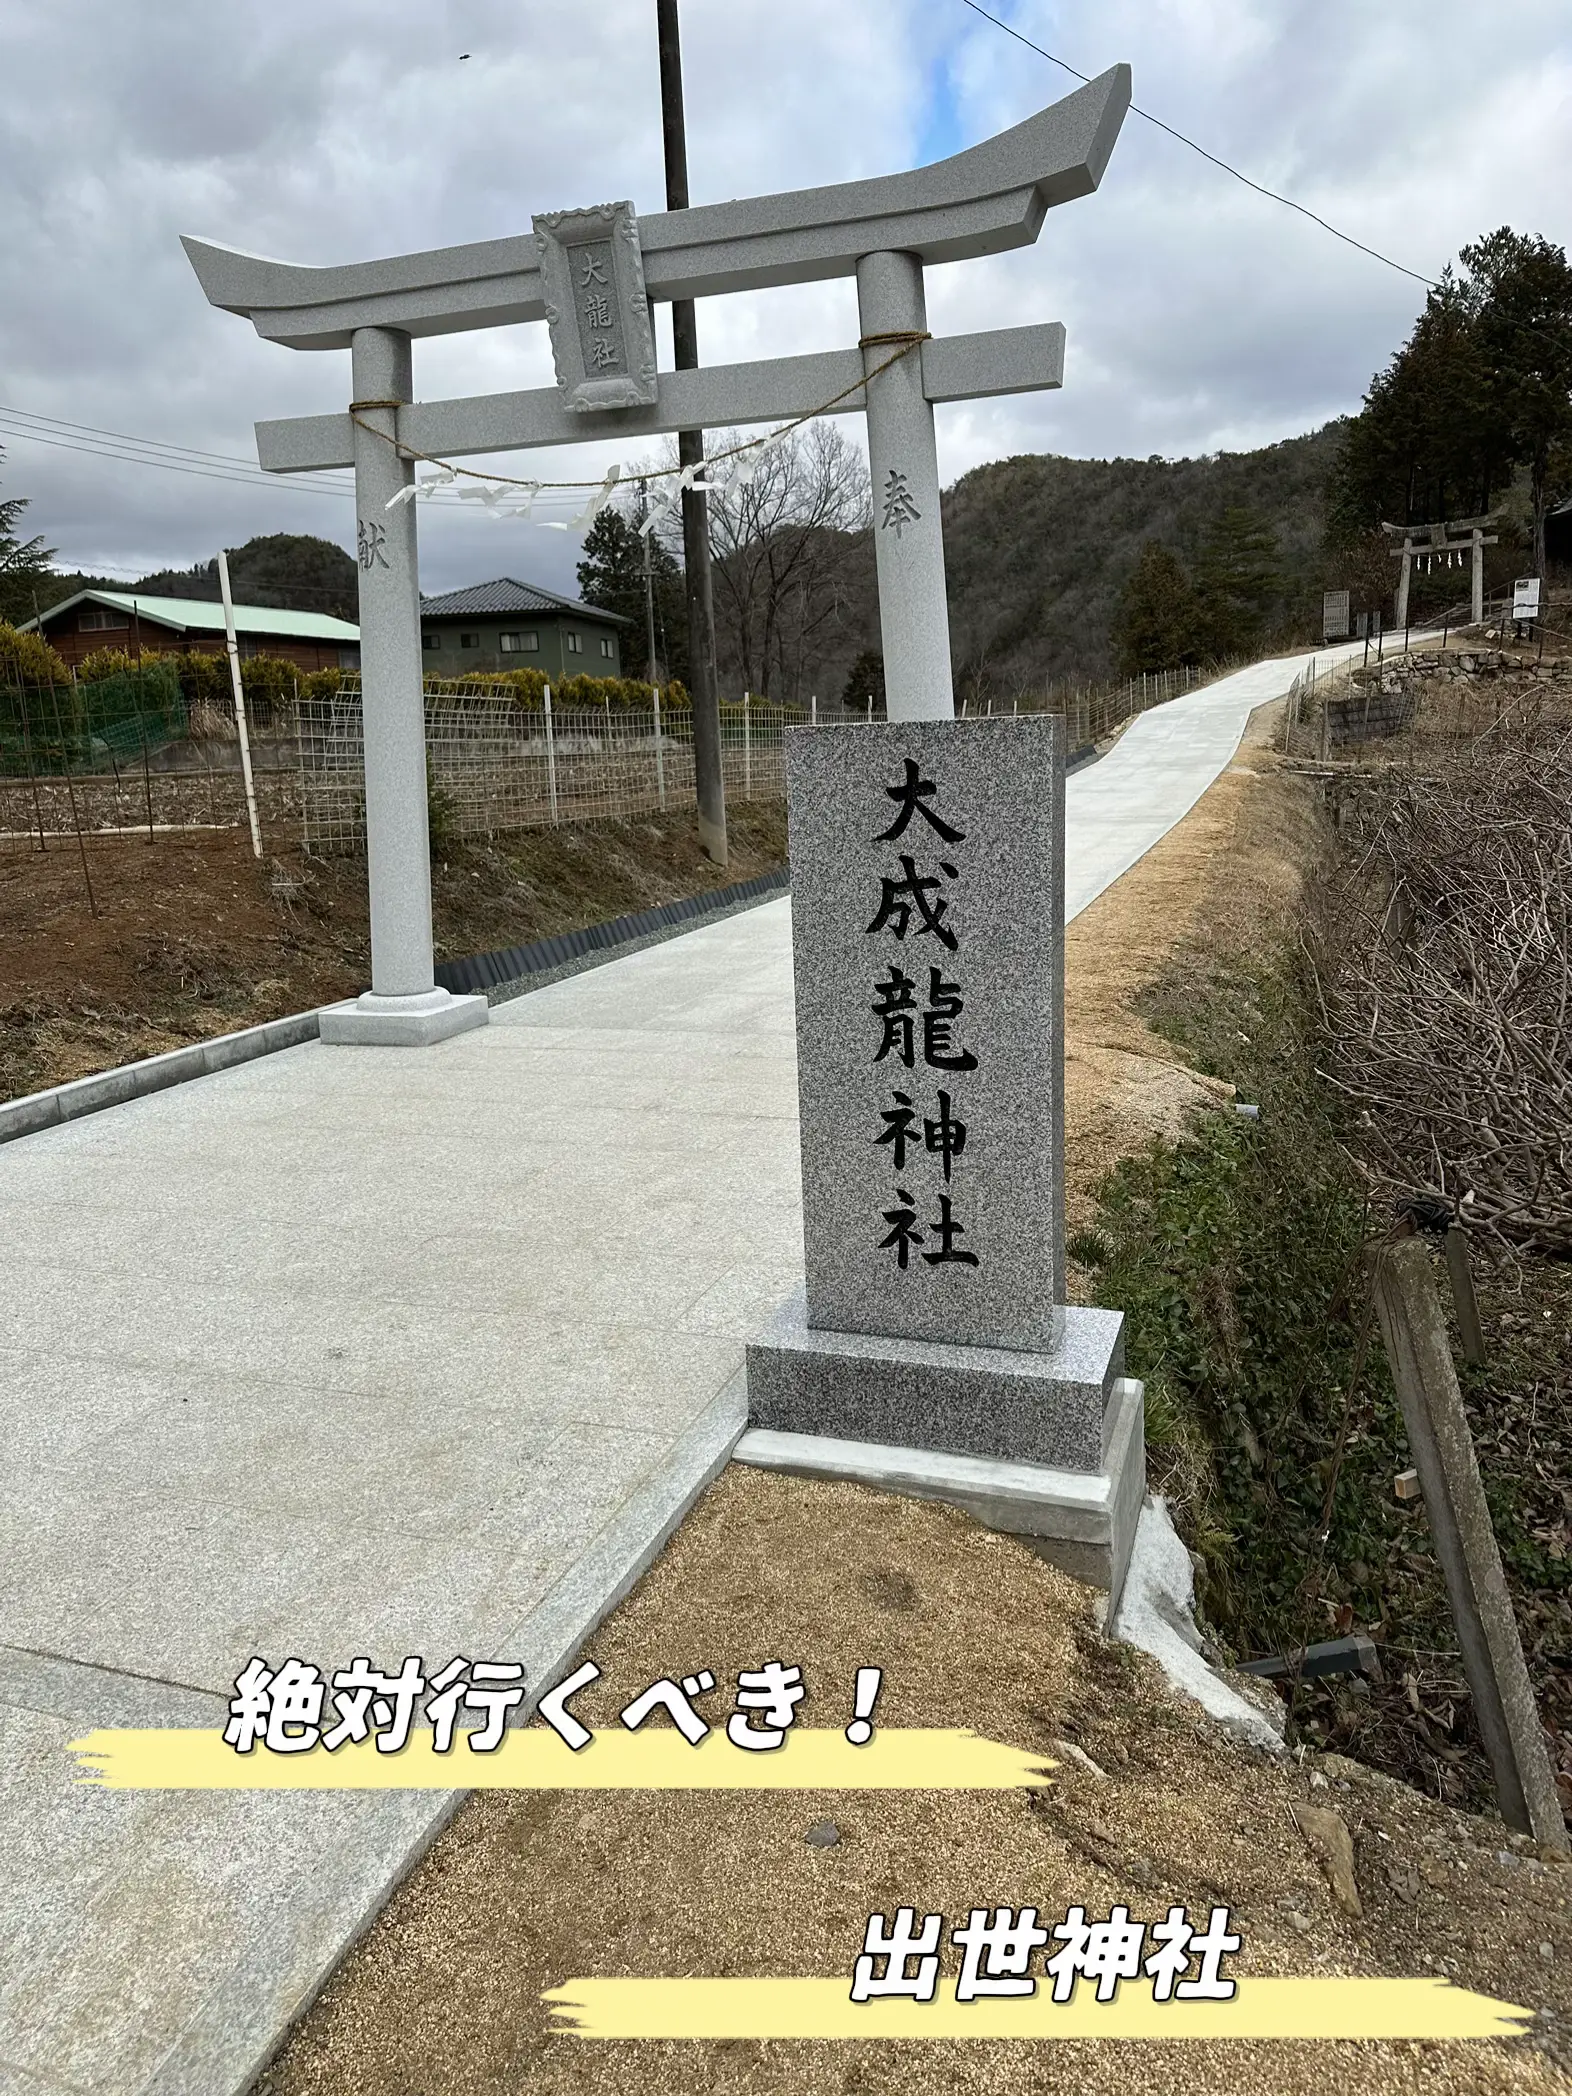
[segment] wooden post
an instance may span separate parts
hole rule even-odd
[[[1425,1243],[1413,1235],[1374,1248],[1368,1256],[1376,1308],[1436,1551],[1440,1558],[1480,1734],[1490,1758],[1502,1819],[1546,1846],[1566,1853],[1569,1839],[1506,1585]]]
[[[1483,1366],[1485,1359],[1484,1343],[1470,1263],[1466,1230],[1455,1224],[1446,1229],[1445,1253],[1459,1331],[1465,1359],[1472,1366]]]

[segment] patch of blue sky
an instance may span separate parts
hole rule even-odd
[[[946,158],[975,142],[962,110],[953,73],[951,51],[941,49],[933,55],[928,68],[924,98],[917,134],[917,162],[924,165]]]

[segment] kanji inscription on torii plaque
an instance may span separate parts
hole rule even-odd
[[[618,202],[588,209],[535,215],[532,222],[540,257],[546,313],[559,387],[567,407],[582,412],[652,405],[658,396],[658,378],[636,217],[631,202]]]

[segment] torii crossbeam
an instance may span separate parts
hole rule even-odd
[[[328,269],[296,266],[185,238],[184,246],[210,302],[251,319],[260,337],[300,349],[351,349],[352,413],[257,424],[260,464],[278,473],[355,467],[373,987],[358,1003],[323,1015],[323,1038],[423,1042],[485,1020],[484,1000],[454,999],[434,987],[415,504],[388,505],[414,482],[415,454],[440,457],[791,419],[822,407],[867,413],[888,715],[893,719],[948,718],[953,707],[933,404],[1056,387],[1062,382],[1064,330],[1056,324],[929,339],[922,269],[1034,243],[1049,208],[1096,190],[1130,102],[1130,69],[1120,65],[1016,127],[933,166],[890,176],[637,218],[627,203],[536,217],[533,234]],[[648,302],[697,297],[855,275],[862,340],[845,351],[680,372],[656,372]],[[414,401],[413,338],[545,319],[551,331],[558,387],[447,401]]]

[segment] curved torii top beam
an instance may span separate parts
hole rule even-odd
[[[1130,69],[1122,63],[1024,122],[946,160],[899,174],[652,215],[638,223],[646,290],[652,299],[682,299],[852,275],[863,256],[892,250],[913,254],[926,264],[980,257],[1035,242],[1047,209],[1096,190],[1131,99]],[[183,244],[210,303],[251,319],[259,335],[299,349],[343,349],[358,327],[379,325],[419,337],[544,319],[546,298],[534,235],[523,235],[362,263],[315,268],[274,261],[185,236]]]

